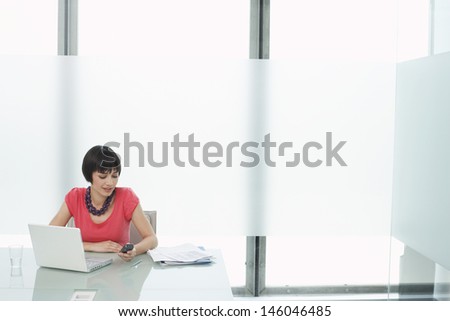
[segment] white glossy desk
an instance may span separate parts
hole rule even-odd
[[[12,276],[10,266],[8,249],[0,248],[0,300],[43,300],[62,301],[71,299],[75,290],[91,290],[96,291],[94,300],[110,301],[143,300],[165,300],[169,301],[180,300],[199,300],[204,301],[209,300],[220,301],[233,299],[231,290],[221,253],[217,250],[209,250],[216,256],[212,264],[180,266],[162,266],[158,263],[154,263],[150,256],[145,254],[137,257],[131,262],[125,262],[115,254],[100,254],[104,256],[112,256],[114,260],[112,264],[99,270],[89,273],[76,272],[38,267],[35,262],[34,255],[32,249],[24,249],[22,268],[22,276]],[[87,255],[100,256],[99,253],[87,253]],[[143,260],[138,265],[132,266],[137,260]]]

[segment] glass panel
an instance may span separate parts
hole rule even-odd
[[[446,84],[450,82],[450,52],[399,64],[398,69],[396,121],[396,139],[393,204],[393,236],[400,244],[402,255],[398,258],[400,267],[397,272],[401,293],[407,297],[411,295],[421,295],[429,299],[450,299],[449,282],[450,257],[448,256],[450,240],[448,230],[450,223],[450,201],[448,194],[450,187],[450,154],[447,147],[450,143],[450,131],[448,125],[450,114],[448,107],[450,103]]]
[[[401,62],[402,61],[414,59],[427,56],[429,52],[430,20],[430,0],[398,0],[398,41],[397,61]]]
[[[44,0],[40,1],[28,0],[0,0],[0,54],[35,54],[56,55],[57,52],[58,0]]]
[[[297,167],[280,166],[266,169],[266,205],[268,229],[273,236],[289,236],[283,245],[283,238],[268,237],[266,286],[280,286],[301,287],[313,284],[324,286],[365,285],[387,285],[389,273],[389,247],[393,150],[395,87],[395,65],[370,63],[336,63],[308,60],[295,63],[277,61],[270,64],[275,67],[270,74],[270,105],[267,116],[274,142],[288,142],[293,136],[301,161]],[[326,153],[340,144],[340,161],[327,159]],[[289,160],[294,160],[294,150],[286,149]],[[308,149],[301,148],[310,142],[317,144]]]
[[[231,94],[237,87],[227,82],[216,81],[223,68],[212,67],[216,74],[207,73],[198,85],[190,88],[191,74],[201,76],[203,67],[197,70],[180,65],[182,71],[178,72],[173,64],[167,62],[162,64],[167,70],[161,67],[145,68],[153,80],[147,82],[144,73],[137,76],[125,72],[137,87],[130,92],[125,91],[119,103],[106,85],[95,96],[120,114],[122,109],[133,106],[135,115],[129,117],[121,115],[120,120],[113,117],[110,121],[123,124],[111,131],[105,132],[100,141],[106,142],[114,139],[122,144],[121,151],[129,150],[130,162],[134,161],[123,176],[123,181],[133,183],[146,207],[157,208],[162,228],[158,231],[164,231],[173,237],[161,236],[162,245],[191,240],[195,232],[189,230],[189,226],[197,225],[197,235],[203,235],[205,227],[218,226],[222,220],[226,220],[222,232],[228,235],[242,235],[242,224],[238,218],[245,202],[245,184],[240,184],[245,173],[224,167],[197,171],[161,168],[144,173],[138,165],[140,154],[133,142],[141,142],[146,149],[144,156],[147,161],[149,141],[153,143],[155,160],[161,160],[163,142],[170,142],[175,134],[180,133],[180,140],[186,140],[189,134],[202,135],[202,129],[222,131],[214,140],[224,134],[224,125],[234,118],[243,101]],[[212,0],[155,0],[119,1],[103,0],[87,1],[79,0],[79,55],[142,55],[160,58],[174,57],[211,58],[234,58],[247,59],[249,50],[249,2],[238,0],[222,1]],[[216,237],[213,229],[208,232],[207,242],[200,236],[191,241],[206,246],[216,246],[222,250],[232,286],[243,286],[245,282],[245,238],[241,236]],[[86,111],[96,104],[96,99],[91,101],[89,97],[84,99]],[[130,144],[124,148],[124,132],[130,133]],[[203,216],[201,208],[209,208],[209,219]],[[96,85],[101,84],[104,76],[100,69]],[[130,102],[128,96],[138,92],[138,96]],[[167,202],[173,209],[164,209],[161,205]],[[211,99],[214,92],[222,101]],[[201,100],[202,112],[196,105]],[[214,164],[218,158],[212,157],[210,162]],[[225,227],[234,221],[234,228]],[[173,229],[174,225],[180,227],[182,231]],[[192,118],[203,114],[197,121]],[[237,139],[230,133],[226,137]],[[237,84],[246,87],[238,79]],[[246,81],[246,76],[242,75],[241,80]],[[148,176],[149,180],[138,179]],[[158,183],[149,185],[150,180]],[[237,122],[235,129],[241,127]],[[157,199],[163,202],[157,205]]]
[[[196,62],[192,61],[150,61],[146,59],[75,57],[1,57],[0,83],[5,90],[1,97],[1,135],[14,138],[3,143],[2,168],[8,169],[0,182],[0,191],[7,201],[3,211],[14,217],[11,223],[0,227],[0,234],[26,234],[29,222],[47,224],[63,202],[65,193],[73,186],[88,186],[81,174],[81,161],[88,148],[94,145],[116,142],[118,146],[113,145],[122,156],[124,166],[119,185],[132,187],[140,198],[142,205],[145,209],[158,211],[158,231],[163,245],[173,237],[179,242],[190,242],[210,248],[220,248],[230,269],[230,281],[233,286],[243,286],[245,277],[245,238],[248,221],[246,214],[248,194],[247,169],[239,166],[242,157],[235,148],[227,159],[226,146],[235,141],[241,143],[248,140],[249,113],[247,108],[249,91],[249,61]],[[169,143],[168,165],[164,167],[152,166],[148,161],[160,162],[164,142]],[[191,133],[194,140],[202,144],[212,142],[208,150],[196,147],[192,155],[185,146]],[[176,136],[183,143],[177,156],[186,166],[176,165],[172,143]],[[34,206],[32,210],[18,206],[25,199]],[[223,156],[217,155],[214,146],[223,146]],[[214,168],[216,160],[223,165]],[[198,161],[201,165],[197,168],[193,161]],[[145,163],[140,166],[141,156]]]
[[[79,55],[143,55],[155,57],[232,58],[248,58],[249,46],[249,1],[233,0],[226,1],[226,5],[220,0],[136,0],[132,1],[116,0],[79,0]]]
[[[450,0],[398,0],[398,46],[397,59],[399,62],[428,56],[431,51],[435,54],[443,53],[450,50]]]
[[[313,235],[302,236],[272,236],[267,239],[267,274],[266,293],[273,295],[277,293],[296,295],[304,299],[318,298],[323,299],[334,299],[338,298],[353,299],[386,299],[388,290],[390,237],[384,236],[365,235],[357,236]],[[273,287],[280,289],[274,294]]]
[[[273,135],[286,142],[286,137],[296,137],[296,141],[313,142],[315,147],[299,151],[304,163],[297,168],[271,168],[267,170],[267,199],[268,225],[273,233],[267,240],[266,294],[295,293],[307,296],[341,294],[351,295],[365,290],[368,298],[386,298],[389,279],[391,199],[395,94],[395,66],[397,46],[397,4],[391,1],[278,1],[271,3],[271,59],[277,60],[270,76],[270,107],[267,115]],[[325,167],[327,138],[335,146],[344,141],[341,151],[346,167],[337,162]],[[319,166],[305,163],[304,158],[319,162]]]
[[[285,0],[271,2],[271,22],[270,55],[271,59],[290,58],[296,59],[301,57],[308,58],[339,59],[382,61],[394,61],[396,50],[396,28],[397,21],[396,2],[391,0],[342,0],[338,1],[330,0],[309,1],[305,0]]]
[[[437,54],[446,52],[450,51],[450,0],[435,0],[434,23],[435,21],[434,30],[434,53]]]
[[[4,150],[8,152],[1,160],[7,178],[0,181],[2,195],[8,200],[4,213],[15,213],[23,198],[35,205],[32,211],[22,210],[21,215],[15,215],[14,223],[0,227],[0,233],[26,233],[28,222],[47,223],[59,207],[65,194],[72,186],[87,186],[81,174],[80,165],[85,153],[92,145],[110,143],[122,156],[124,168],[119,185],[133,187],[145,209],[158,211],[158,234],[188,239],[202,235],[206,241],[199,245],[209,246],[207,237],[223,239],[214,244],[237,244],[232,239],[237,237],[240,249],[231,246],[223,253],[237,253],[231,264],[237,262],[244,268],[245,235],[321,235],[342,237],[358,235],[384,235],[389,233],[390,178],[392,160],[394,65],[372,64],[327,64],[322,62],[300,61],[296,64],[269,61],[149,60],[145,57],[126,58],[122,57],[3,57],[0,84],[8,90],[2,96],[2,136],[15,138],[5,141]],[[314,147],[306,160],[302,146],[311,141],[323,144],[322,151]],[[294,152],[302,153],[301,163],[289,168]],[[243,273],[237,272],[234,285],[242,285]],[[294,148],[285,148],[280,152],[282,142],[292,142]],[[324,161],[321,166],[313,167],[309,164],[320,158]],[[166,153],[167,165],[156,166]],[[326,150],[330,153],[331,167],[326,164]],[[36,182],[46,182],[45,188],[37,188]],[[348,166],[338,164],[339,154]],[[340,141],[348,141],[342,148],[336,149]],[[169,150],[164,153],[164,142]]]
[[[64,146],[64,131],[61,120],[63,116],[57,108],[62,102],[58,90],[59,71],[55,62],[56,57],[16,56],[0,56],[0,86],[2,90],[0,97],[0,124],[0,135],[5,138],[2,143],[2,156],[0,160],[0,165],[3,170],[0,182],[0,192],[4,206],[1,216],[7,218],[8,224],[3,224],[0,228],[0,234],[28,234],[28,223],[48,222],[58,209],[62,202],[62,192],[61,177],[71,175],[68,171],[62,175],[64,155],[69,146]]]

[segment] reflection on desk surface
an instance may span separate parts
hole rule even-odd
[[[140,300],[172,301],[187,300],[217,301],[234,300],[222,256],[220,250],[210,250],[214,256],[214,262],[201,265],[171,266],[163,266],[154,262],[148,254],[139,255],[130,262],[125,262],[115,253],[86,253],[86,256],[105,256],[113,258],[113,263],[98,270],[88,273],[37,267],[32,248],[24,249],[22,268],[17,276],[13,275],[9,263],[9,253],[7,248],[0,248],[0,300],[50,300],[54,301],[71,300],[75,293],[80,293],[79,299],[83,299],[87,293],[96,293],[92,300],[115,301]]]
[[[123,301],[132,300],[139,300],[142,287],[149,274],[153,264],[147,255],[141,255],[128,262],[121,262],[116,259],[115,263],[90,273],[85,273],[63,270],[40,267],[36,272],[33,294],[33,300],[70,300],[75,291],[91,290],[95,292],[94,300],[119,300]]]

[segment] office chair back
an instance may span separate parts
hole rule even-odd
[[[152,210],[154,211],[144,211],[144,214],[147,219],[150,223],[155,233],[156,233],[157,213],[157,211]],[[139,233],[133,223],[131,223],[130,226],[130,242],[134,244],[140,242],[142,238],[141,237]]]

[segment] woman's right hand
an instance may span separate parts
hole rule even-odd
[[[103,241],[101,242],[83,242],[84,249],[85,251],[94,252],[103,252],[116,253],[120,251],[122,247],[120,244],[113,241]]]

